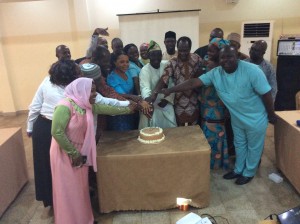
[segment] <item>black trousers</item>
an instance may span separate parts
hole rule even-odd
[[[51,127],[52,121],[42,117],[43,116],[39,116],[35,122],[33,127],[32,138],[33,153],[34,173],[35,186],[36,196],[36,200],[43,201],[45,207],[52,206],[52,182],[50,162],[50,149],[52,136],[51,135]]]
[[[229,118],[227,119],[225,119],[225,127],[227,138],[228,153],[230,156],[234,156],[235,154],[234,137],[234,136],[231,124],[231,119]]]

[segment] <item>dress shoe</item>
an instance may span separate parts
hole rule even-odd
[[[224,179],[229,179],[227,180],[232,179],[238,178],[242,175],[236,173],[233,171],[230,172],[224,175],[223,176]]]
[[[236,181],[235,183],[238,185],[242,185],[246,184],[252,180],[253,178],[254,177],[250,177],[240,176]]]

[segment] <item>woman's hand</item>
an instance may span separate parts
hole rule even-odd
[[[138,104],[133,101],[129,100],[130,103],[129,106],[128,106],[132,114],[133,113],[134,113],[137,108],[138,108]]]
[[[85,162],[84,159],[84,158],[80,153],[77,157],[73,157],[71,158],[72,166],[74,167],[78,167],[78,168],[83,166]]]

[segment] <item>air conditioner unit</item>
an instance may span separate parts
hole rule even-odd
[[[264,57],[266,60],[270,61],[271,57],[272,44],[273,34],[273,21],[255,21],[251,22],[244,22],[242,23],[241,40],[241,46],[240,51],[244,53],[249,55],[249,51],[253,43],[258,40],[262,40],[266,41],[268,46],[265,54]]]

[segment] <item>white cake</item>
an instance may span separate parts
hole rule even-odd
[[[141,128],[138,139],[141,143],[148,144],[157,144],[161,142],[165,139],[165,136],[163,132],[163,129],[158,127],[147,127],[142,129]]]

